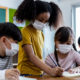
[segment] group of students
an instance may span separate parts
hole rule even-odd
[[[17,20],[21,22],[25,20],[31,21],[30,22],[30,24],[22,29],[20,33],[20,30],[14,24],[10,23],[1,23],[0,26],[0,76],[2,76],[2,78],[6,78],[9,80],[19,80],[19,75],[24,76],[41,76],[43,75],[43,71],[47,74],[51,76],[62,76],[62,74],[64,71],[68,71],[73,73],[76,72],[80,72],[80,54],[73,48],[74,38],[73,32],[71,28],[70,27],[62,26],[63,25],[62,22],[63,22],[62,13],[58,5],[53,2],[51,2],[51,3],[38,0],[37,1],[31,0],[23,0],[23,1],[20,5],[16,11],[15,15]],[[53,53],[49,54],[45,60],[45,62],[43,62],[42,58],[44,43],[44,36],[42,32],[43,28],[47,26],[46,25],[50,26],[57,30],[55,34],[54,41],[55,45],[54,49],[55,48]],[[12,69],[12,62],[11,63],[12,56],[14,56],[18,51],[18,64],[17,69]],[[19,41],[19,45],[18,47],[18,43]],[[9,69],[10,67],[11,69]]]

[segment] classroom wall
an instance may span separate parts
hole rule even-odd
[[[64,25],[69,26],[71,27],[72,25],[72,6],[74,5],[78,5],[80,2],[80,0],[42,0],[45,1],[49,1],[47,2],[53,1],[59,5],[62,11],[64,20]],[[44,53],[44,59],[48,54],[49,53],[53,52],[54,48],[54,41],[53,43],[54,40],[53,39],[55,31],[54,30],[52,31],[51,32],[49,28],[43,30],[45,37],[45,46],[44,44],[45,47],[43,55]],[[4,6],[9,8],[13,8],[16,9],[23,0],[0,0],[0,6]]]
[[[57,3],[59,4],[62,11],[63,12],[64,24],[68,26],[72,27],[72,6],[76,5],[80,5],[80,0],[61,0]]]
[[[64,24],[65,26],[69,26],[72,27],[72,6],[76,5],[80,5],[80,0],[54,0],[54,2],[59,5],[60,9],[61,9],[63,14]],[[44,30],[45,40],[45,42],[44,47],[45,45],[44,52],[44,58],[50,53],[54,51],[54,41],[53,37],[54,39],[55,30],[51,31],[50,31],[48,27],[47,30]],[[52,0],[52,1],[53,1],[53,0]]]
[[[23,0],[0,0],[0,6],[4,6],[9,8],[13,8],[16,9]],[[42,0],[44,1],[48,1],[49,2],[54,0]]]
[[[0,0],[0,6],[2,6],[10,8],[16,9],[22,1],[23,0]]]

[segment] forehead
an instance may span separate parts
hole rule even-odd
[[[45,19],[49,19],[50,17],[50,13],[49,12],[45,12],[40,14],[36,17],[40,19],[41,18]]]
[[[74,40],[73,36],[69,36],[68,42],[69,41],[73,41]]]
[[[65,42],[61,42],[56,40],[55,42],[58,43],[64,43],[62,44],[66,43],[70,43],[73,44],[74,40],[73,36],[69,36],[68,40]]]
[[[17,41],[12,38],[7,38],[11,41],[9,42],[17,43]]]

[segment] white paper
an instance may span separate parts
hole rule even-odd
[[[64,71],[66,72],[63,72],[62,76],[67,77],[73,77],[80,76],[80,73],[71,73]]]
[[[21,77],[20,75],[19,80],[36,80],[38,79],[31,78]]]
[[[0,70],[0,80],[5,80],[5,74],[6,70]]]

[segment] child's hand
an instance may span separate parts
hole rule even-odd
[[[7,69],[5,73],[5,78],[8,80],[19,80],[19,76],[20,74],[18,70],[16,69]]]
[[[67,72],[72,73],[80,73],[80,69],[78,68],[73,68],[75,69],[71,69]]]
[[[62,76],[62,74],[64,70],[63,69],[59,67],[54,67],[56,68],[52,68],[51,72],[51,76]]]

